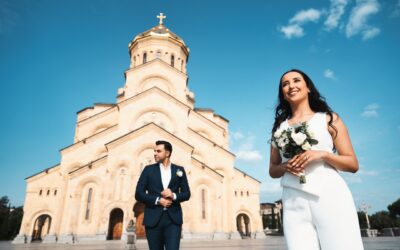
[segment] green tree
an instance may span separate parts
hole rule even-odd
[[[380,230],[384,228],[393,227],[395,227],[397,223],[396,222],[390,215],[389,212],[385,211],[380,211],[370,216],[370,220],[371,228]]]
[[[361,229],[365,229],[368,228],[367,222],[366,220],[366,216],[364,212],[359,212],[361,211],[357,212],[358,215],[359,225]]]
[[[0,240],[10,240],[14,238],[18,233],[20,229],[21,224],[23,215],[23,209],[24,208],[20,207],[15,208],[10,206],[9,198],[6,196],[4,196],[0,198]]]
[[[399,219],[400,217],[400,199],[398,199],[398,200],[394,202],[390,205],[388,207],[389,212],[391,217],[395,219]]]

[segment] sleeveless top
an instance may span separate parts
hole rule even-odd
[[[284,187],[288,187],[300,190],[318,196],[324,190],[324,183],[327,183],[327,178],[341,178],[337,170],[326,162],[322,160],[309,162],[305,169],[306,183],[300,185],[299,177],[287,172],[281,177],[281,185]],[[312,145],[311,150],[319,150],[333,153],[333,141],[331,135],[328,130],[328,125],[326,119],[327,114],[325,113],[319,112],[314,114],[312,118],[308,122],[309,130],[314,133],[314,138],[318,140],[318,144]],[[284,129],[291,127],[287,119],[283,122],[282,122],[279,128]],[[290,160],[283,156],[283,152],[280,153],[283,162]]]

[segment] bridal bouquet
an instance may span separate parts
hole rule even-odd
[[[310,130],[306,121],[298,124],[293,127],[290,127],[286,129],[278,129],[274,134],[271,143],[277,147],[283,154],[284,158],[291,159],[296,155],[305,152],[306,150],[310,150],[312,145],[318,144],[318,140],[314,139],[314,134]],[[300,176],[300,183],[302,184],[306,183],[306,177],[303,171]]]

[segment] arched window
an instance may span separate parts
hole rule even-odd
[[[91,187],[88,191],[87,203],[85,215],[85,220],[89,220],[90,214],[90,210],[92,198],[93,189]]]
[[[42,188],[39,192],[39,196],[41,196],[43,191]]]
[[[201,189],[201,203],[202,215],[201,215],[203,220],[207,219],[206,218],[206,191],[205,189]]]
[[[170,64],[173,68],[174,67],[175,59],[175,57],[172,53],[171,58]]]
[[[54,196],[58,195],[57,194],[57,190],[54,190]]]
[[[133,59],[133,67],[137,66],[136,65],[136,56],[134,56]]]
[[[143,63],[144,65],[147,61],[147,52],[144,52],[143,57]]]
[[[161,59],[161,51],[157,51],[156,53],[156,57],[157,59]]]
[[[249,196],[249,191],[247,191],[247,196]]]
[[[50,194],[50,190],[47,190],[47,196],[51,195]]]

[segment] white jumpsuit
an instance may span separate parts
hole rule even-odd
[[[306,168],[306,184],[299,184],[299,177],[286,172],[280,181],[283,188],[282,200],[283,204],[283,224],[286,243],[289,250],[362,250],[363,248],[357,213],[351,193],[337,170],[324,161],[317,161],[309,164]],[[312,146],[312,150],[321,150],[332,152],[333,146],[332,138],[329,132],[325,113],[316,113],[308,122],[310,130],[315,134],[318,144]],[[280,126],[285,130],[289,125],[286,119]],[[284,158],[281,151],[281,156],[284,162],[289,159]]]

